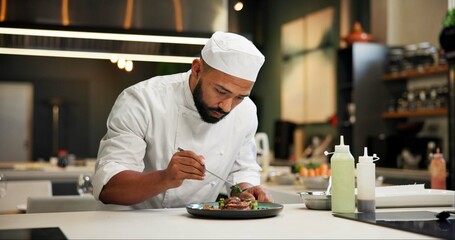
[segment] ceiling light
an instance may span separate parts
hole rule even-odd
[[[131,72],[133,69],[133,62],[131,60],[127,60],[126,62],[125,69],[127,72]]]
[[[126,60],[123,58],[119,58],[118,62],[117,63],[118,68],[120,69],[124,69],[126,65]]]
[[[109,40],[143,42],[169,43],[178,44],[205,45],[209,38],[186,37],[152,35],[130,34],[109,33],[93,32],[70,31],[52,30],[31,29],[21,28],[8,28],[0,27],[0,34],[22,35],[31,36],[61,37],[66,38],[79,38],[86,39]]]
[[[111,60],[113,53],[97,52],[70,51],[54,50],[28,49],[18,48],[0,48],[0,54],[21,55],[33,56],[56,57],[73,58],[94,59],[98,59]],[[187,64],[191,64],[195,57],[178,56],[156,55],[132,54],[116,54],[120,57],[134,61],[155,62],[182,63]]]
[[[117,63],[118,60],[118,56],[116,55],[112,55],[112,57],[110,59],[111,63]]]
[[[237,11],[241,11],[242,10],[244,5],[243,4],[241,1],[237,1],[235,5],[234,6],[234,10]]]
[[[109,59],[112,63],[116,63],[120,57],[134,61],[158,62],[181,63],[191,63],[197,56],[199,50],[190,50],[186,56],[179,55],[178,51],[166,55],[154,50],[157,47],[147,48],[153,52],[143,53],[140,51],[135,51],[143,54],[137,54],[133,51],[132,53],[117,53],[118,49],[115,48],[116,44],[112,44],[113,41],[118,41],[122,44],[126,45],[135,43],[140,44],[158,44],[160,47],[166,44],[182,44],[187,45],[191,49],[198,49],[207,42],[209,38],[189,37],[167,36],[136,34],[104,33],[100,32],[65,31],[55,30],[17,28],[12,28],[0,27],[0,35],[10,36],[14,39],[20,36],[24,39],[17,40],[19,46],[23,43],[24,47],[13,45],[9,47],[0,45],[0,54],[22,55],[52,57],[80,58],[93,59]],[[71,47],[81,42],[71,41],[72,39],[83,41],[89,40],[94,41],[111,41],[102,43],[110,47],[97,49],[92,47],[90,50],[78,51],[79,47],[73,49],[58,45],[53,47],[52,43],[60,41],[59,37],[63,39],[67,38],[69,42],[62,41]],[[29,39],[26,37],[36,37],[53,38],[58,39],[55,41],[45,39],[37,41],[41,39]],[[132,45],[134,49],[142,47],[147,45]],[[99,46],[91,43],[90,47]],[[41,42],[43,46],[40,46]]]

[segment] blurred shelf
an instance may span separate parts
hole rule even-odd
[[[396,118],[418,117],[430,117],[443,116],[447,116],[448,112],[448,108],[439,108],[437,109],[426,110],[410,111],[390,112],[386,112],[382,113],[382,117],[387,119]]]
[[[414,69],[406,70],[401,72],[383,75],[382,79],[387,81],[394,80],[403,80],[409,78],[415,78],[424,76],[435,75],[441,74],[448,73],[448,67],[447,63],[442,65],[438,65],[426,67],[422,69]]]

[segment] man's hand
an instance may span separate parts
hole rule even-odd
[[[250,198],[253,201],[258,200],[258,202],[273,202],[273,199],[270,193],[260,185],[256,186],[252,186],[251,184],[244,183],[240,183],[242,184],[239,184],[243,190],[242,194],[237,195],[239,198],[244,199]]]
[[[111,178],[104,186],[99,197],[103,203],[108,204],[130,205],[140,203],[171,188],[175,188],[181,185],[185,179],[203,180],[205,175],[204,158],[203,156],[199,156],[190,151],[182,151],[174,154],[165,170],[143,173],[130,170],[126,170],[118,173]]]
[[[180,151],[175,153],[172,157],[170,162],[167,168],[163,171],[165,183],[169,188],[174,188],[178,187],[182,184],[184,179],[203,180],[205,176],[204,157],[193,152],[189,151]]]

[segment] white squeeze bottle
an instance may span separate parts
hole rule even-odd
[[[332,186],[331,191],[331,208],[333,213],[351,213],[355,212],[355,181],[354,158],[350,152],[349,145],[344,145],[344,140],[343,136],[340,136],[340,145],[335,145],[335,151],[331,159]]]
[[[375,166],[373,156],[368,156],[367,147],[364,147],[364,155],[359,157],[359,160],[357,164],[356,175],[357,173],[357,210],[360,212],[375,212]]]

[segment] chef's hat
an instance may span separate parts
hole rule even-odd
[[[261,52],[255,47],[253,43],[244,37],[233,33],[215,32],[203,48],[201,54],[203,59],[207,64],[216,69],[230,75],[254,82],[255,82],[259,71],[265,60],[265,59]]]

